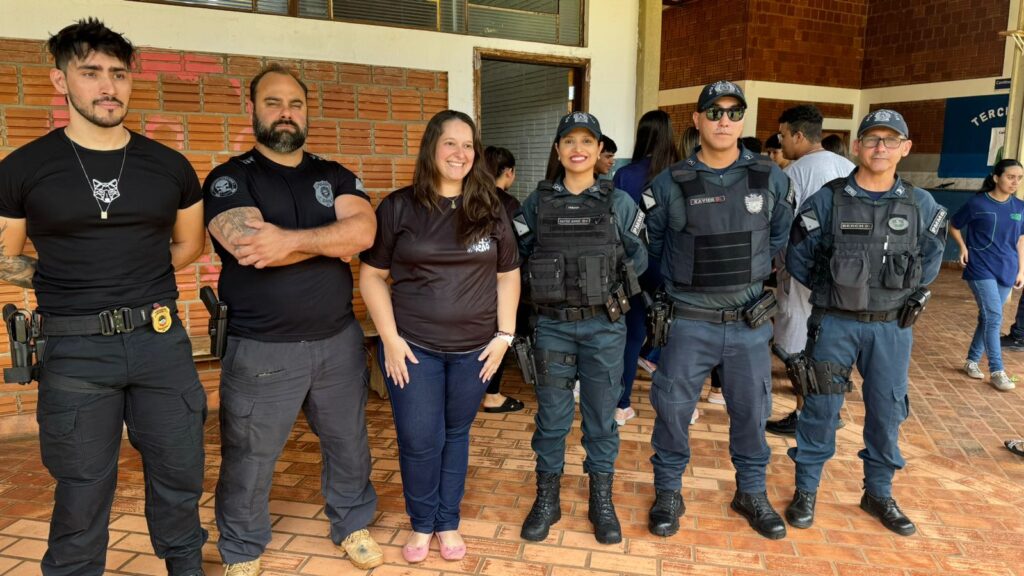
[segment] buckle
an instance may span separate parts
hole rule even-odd
[[[115,334],[115,324],[112,312],[108,310],[106,310],[98,314],[100,326],[100,334],[106,336],[111,336]]]
[[[125,307],[118,309],[104,311],[98,314],[100,334],[106,336],[110,336],[120,333],[129,333],[135,330],[135,326],[131,315],[132,309]]]
[[[742,310],[732,309],[734,310],[722,310],[722,322],[733,322],[739,320],[742,314]]]

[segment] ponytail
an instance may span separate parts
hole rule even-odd
[[[1022,167],[1021,162],[1015,159],[1009,158],[1000,161],[995,164],[991,173],[986,176],[978,193],[986,193],[996,189],[995,176],[1002,176],[1006,169],[1010,167]]]

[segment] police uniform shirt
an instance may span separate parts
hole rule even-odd
[[[681,168],[698,172],[698,177],[719,187],[727,188],[748,177],[748,167],[757,163],[759,157],[741,146],[739,158],[730,166],[724,169],[713,169],[699,160],[696,153],[662,172],[652,180],[649,191],[650,199],[642,199],[641,203],[647,211],[648,248],[652,263],[662,266],[664,257],[663,250],[666,235],[672,231],[686,228],[687,208],[680,185],[671,177],[672,170]],[[769,179],[769,191],[774,197],[774,205],[770,222],[770,255],[774,257],[786,245],[793,216],[793,193],[789,179],[776,165],[771,164]],[[684,291],[666,280],[664,289],[673,299],[691,306],[708,309],[725,309],[741,307],[756,298],[763,290],[763,282],[756,282],[741,291],[720,293]]]
[[[643,232],[644,218],[637,205],[625,191],[614,189],[611,199],[613,212],[625,255],[632,260],[635,272],[639,277],[647,268],[648,261],[646,246],[639,236]],[[521,211],[513,220],[518,240],[520,254],[524,260],[532,253],[536,237],[535,232],[537,224],[537,212],[540,192],[536,190],[523,202]],[[568,203],[572,203],[574,198],[581,202],[584,194],[599,199],[601,194],[599,183],[595,184],[578,195],[574,195],[564,187],[562,181],[558,181],[553,184],[555,198],[566,197]]]
[[[318,256],[286,266],[258,269],[252,266],[243,266],[214,238],[214,248],[223,262],[219,283],[220,297],[229,307],[229,334],[264,341],[296,341],[324,339],[340,332],[354,320],[352,305],[353,278],[349,264],[337,258]],[[291,167],[275,163],[254,149],[212,170],[204,184],[206,224],[225,211],[241,207],[257,208],[266,222],[290,230],[316,228],[336,222],[335,199],[343,195],[353,195],[369,201],[356,176],[338,163],[305,152],[299,166]]]
[[[0,164],[0,216],[26,220],[27,233],[40,257],[33,282],[40,312],[55,315],[86,315],[121,307],[136,307],[159,302],[169,305],[178,297],[169,245],[178,210],[187,208],[202,200],[200,184],[194,170],[182,154],[133,132],[126,148],[107,151],[90,150],[76,145],[81,165],[63,129],[57,129],[11,153]],[[101,209],[106,208],[108,219],[101,219]]]
[[[419,346],[444,352],[463,352],[481,348],[492,339],[497,328],[497,274],[516,270],[519,265],[514,237],[505,212],[501,210],[501,218],[490,234],[468,246],[457,239],[456,214],[461,208],[462,197],[457,198],[453,209],[450,199],[441,199],[438,207],[426,207],[414,198],[412,187],[406,187],[392,193],[383,199],[377,209],[377,231],[374,245],[361,255],[362,262],[380,270],[391,270],[391,298],[397,329],[402,337]]]
[[[918,207],[919,219],[919,247],[923,259],[921,285],[925,286],[933,282],[939,273],[945,245],[947,210],[937,203],[928,191],[905,184],[897,174],[894,185],[876,200],[872,199],[872,194],[859,186],[854,177],[856,169],[847,179],[846,193],[878,205],[884,204],[887,200],[913,194]],[[791,275],[803,285],[811,288],[810,279],[816,253],[821,249],[828,249],[823,231],[832,231],[833,190],[826,185],[805,201],[794,220],[786,257],[786,266]]]

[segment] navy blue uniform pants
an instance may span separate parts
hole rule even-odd
[[[721,364],[722,389],[730,419],[729,450],[735,470],[738,489],[744,492],[765,492],[765,471],[770,458],[770,450],[765,439],[765,424],[771,412],[771,363],[768,342],[772,333],[772,323],[766,322],[755,330],[742,322],[715,323],[677,318],[672,323],[667,344],[662,350],[660,362],[654,374],[650,396],[656,415],[652,439],[655,488],[662,490],[680,490],[682,475],[690,459],[689,432],[690,420],[705,381],[712,369]]]
[[[893,474],[906,465],[898,446],[899,427],[909,414],[908,375],[913,336],[911,328],[900,328],[896,321],[863,323],[856,320],[825,314],[821,321],[820,335],[813,347],[812,360],[828,361],[844,366],[856,366],[864,380],[862,391],[865,406],[864,447],[858,454],[863,461],[865,489],[876,497],[890,497]],[[816,492],[824,465],[835,453],[835,423],[845,399],[843,394],[806,395],[796,431],[797,446],[789,449],[788,454],[796,464],[796,487],[809,492]]]
[[[575,355],[575,364],[556,359],[547,363],[547,375],[538,374],[536,389],[538,404],[532,446],[537,455],[536,471],[561,474],[564,466],[566,442],[575,414],[573,384],[578,377],[580,384],[580,407],[583,437],[582,442],[586,455],[583,465],[586,472],[613,473],[619,447],[618,427],[614,419],[614,413],[622,392],[623,353],[626,336],[626,326],[623,318],[613,323],[604,315],[577,322],[559,321],[539,316],[536,332],[535,357],[539,368],[544,351],[558,355]]]
[[[173,576],[195,573],[201,570],[201,548],[208,535],[199,522],[198,502],[203,490],[204,455],[203,426],[207,411],[206,396],[194,366],[189,338],[176,316],[170,331],[159,335],[148,324],[128,334],[48,337],[43,353],[37,413],[42,461],[57,482],[47,550],[40,565],[47,576],[104,574],[111,506],[114,497],[123,425],[127,425],[130,443],[141,453],[145,483],[145,511],[151,542],[157,556],[164,559],[168,573]]]

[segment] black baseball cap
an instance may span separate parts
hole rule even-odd
[[[878,109],[868,114],[861,122],[857,134],[858,138],[871,128],[880,127],[892,129],[905,138],[909,138],[909,128],[903,116],[899,113],[890,109]]]
[[[737,99],[742,106],[746,107],[747,105],[743,91],[738,85],[732,82],[722,80],[706,85],[701,91],[697,104],[697,112],[703,112],[719,99],[725,97],[733,97]]]
[[[600,125],[596,117],[586,112],[577,111],[568,114],[562,117],[559,123],[556,136],[559,139],[569,132],[577,128],[583,128],[589,130],[596,138],[600,139],[602,135]]]

